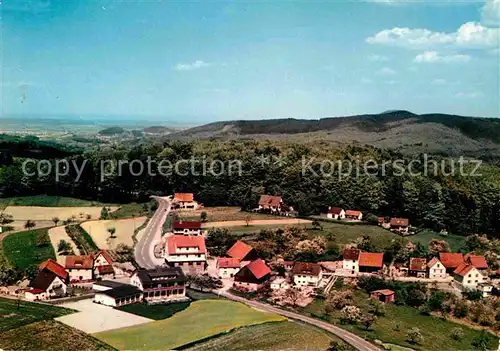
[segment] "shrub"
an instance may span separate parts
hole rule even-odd
[[[424,338],[423,337],[421,333],[419,328],[415,327],[412,328],[408,330],[406,335],[407,341],[413,344],[418,344],[422,342]]]
[[[361,319],[361,312],[359,308],[355,306],[349,305],[351,306],[345,306],[341,311],[341,315],[340,319],[341,323],[346,324],[344,323],[355,324]]]
[[[459,340],[463,339],[464,335],[464,333],[462,329],[458,327],[456,327],[451,330],[451,337],[455,340]]]

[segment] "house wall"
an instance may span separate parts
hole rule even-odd
[[[111,297],[98,292],[97,292],[94,297],[93,301],[96,303],[102,304],[108,306],[116,307],[117,306],[116,301],[115,299]]]
[[[136,286],[139,290],[143,290],[143,287],[141,282],[137,274],[138,273],[136,273],[131,276],[130,281],[131,285]]]
[[[113,263],[108,262],[104,257],[102,254],[98,254],[100,255],[94,260],[94,268],[98,266],[101,266],[110,265]]]
[[[71,269],[67,269],[67,271],[69,275],[70,282],[74,280],[82,281],[83,280],[92,280],[92,269],[77,269],[73,268]]]
[[[67,287],[65,283],[58,277],[56,277],[46,290],[49,296],[52,297],[61,297],[65,296],[67,291]]]
[[[150,303],[156,303],[173,301],[182,300],[186,300],[187,298],[185,295],[186,291],[184,285],[180,285],[174,287],[156,288],[148,289],[144,290],[143,296],[144,300]]]
[[[444,266],[439,262],[438,262],[432,266],[429,270],[429,279],[435,279],[446,278],[447,276],[446,270]]]
[[[190,229],[186,228],[184,229],[174,229],[173,232],[174,234],[179,235],[189,235],[198,236],[203,234],[203,231],[200,229]]]
[[[478,285],[479,284],[485,281],[485,278],[477,269],[473,268],[469,273],[463,277],[456,274],[455,274],[454,278],[457,283],[461,286],[462,290],[468,290],[477,289]]]
[[[343,269],[354,271],[354,273],[359,273],[359,261],[355,260],[348,260],[344,259],[343,262]]]
[[[186,209],[195,210],[199,208],[199,205],[197,201],[187,201],[185,202],[183,201],[178,202],[178,203],[181,209]]]
[[[167,264],[171,267],[180,267],[182,270],[184,274],[201,274],[205,272],[206,265],[206,261],[168,261],[167,259]]]
[[[239,267],[237,268],[218,268],[218,270],[219,278],[224,279],[231,278],[238,272],[240,268]]]
[[[317,276],[312,275],[300,274],[295,274],[293,277],[294,284],[300,286],[312,286],[317,287],[319,282],[321,278],[321,274]]]
[[[30,292],[25,292],[25,298],[30,301],[41,301],[46,300],[49,298],[47,293],[45,292],[38,294],[34,294]]]

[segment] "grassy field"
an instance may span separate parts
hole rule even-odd
[[[115,220],[108,220],[88,221],[81,224],[81,227],[91,236],[93,240],[100,249],[114,249],[118,244],[122,243],[131,247],[134,245],[132,237],[136,228],[140,227],[146,220],[146,217],[137,217],[139,218],[134,218]],[[115,228],[116,231],[114,235],[116,238],[110,239],[110,233],[108,232],[108,228]]]
[[[347,324],[343,325],[343,328],[353,332],[366,339],[373,340],[378,339],[384,342],[411,348],[417,350],[433,350],[438,344],[440,350],[473,350],[472,341],[480,332],[455,323],[432,316],[427,316],[421,315],[417,309],[406,306],[400,306],[393,304],[386,305],[386,316],[380,317],[367,331],[364,326]],[[330,316],[325,316],[324,311],[324,300],[317,299],[303,309],[304,314],[309,314],[323,318],[334,324],[340,324],[340,312],[336,311]],[[369,302],[368,295],[362,291],[356,290],[353,295],[355,303],[365,314],[369,309]],[[410,344],[406,339],[406,331],[413,327],[418,327],[423,335],[424,339],[422,343],[417,345]],[[461,327],[464,333],[464,338],[461,340],[455,340],[450,336],[451,330],[455,327]],[[492,336],[490,344],[490,348],[496,348],[498,345],[498,340]]]
[[[179,215],[181,219],[188,220],[199,220],[202,212],[207,212],[207,222],[227,221],[240,220],[245,220],[247,217],[253,219],[276,219],[282,218],[268,214],[264,214],[252,212],[247,212],[243,211],[238,207],[208,207],[193,211],[185,210],[179,211]]]
[[[102,207],[104,204],[94,201],[90,201],[73,198],[56,196],[39,195],[37,196],[15,197],[13,198],[0,198],[0,210],[8,206],[31,206],[54,207],[91,207],[95,206]]]
[[[121,207],[112,213],[112,217],[115,219],[119,219],[136,217],[147,216],[151,215],[153,212],[150,211],[150,203],[132,203],[119,206]]]
[[[327,350],[332,340],[341,340],[323,331],[310,326],[293,322],[285,321],[283,322],[269,323],[241,328],[226,334],[195,345],[183,350],[194,351],[212,351],[239,350],[243,351],[248,350],[297,350],[322,351]],[[346,348],[346,350],[354,350],[351,348]]]
[[[95,243],[90,235],[78,224],[73,224],[65,227],[66,232],[67,234],[75,244],[81,254],[85,254],[85,255],[93,253],[98,250],[98,246]]]
[[[135,350],[151,350],[156,349],[169,350],[240,327],[276,321],[283,321],[282,317],[273,314],[257,311],[242,304],[224,300],[204,300],[194,302],[186,309],[177,313],[170,318],[132,327],[125,328],[94,334],[97,338],[118,349]]]
[[[449,245],[452,252],[456,252],[464,246],[466,240],[466,236],[454,235],[450,234],[446,236],[442,236],[435,232],[428,230],[423,230],[417,234],[407,238],[411,241],[415,243],[419,242],[427,247],[429,241],[435,238],[447,241]]]
[[[7,330],[14,329],[35,322],[51,319],[75,312],[69,309],[37,303],[33,303],[4,298],[0,298],[0,336]],[[4,346],[1,342],[0,345]]]
[[[5,256],[11,264],[21,269],[24,269],[34,264],[38,264],[49,258],[57,259],[55,253],[50,241],[47,228],[41,228],[12,234],[3,239],[2,244],[2,248]],[[48,244],[40,247],[36,246],[36,238],[39,233],[46,235]]]
[[[100,218],[102,207],[51,207],[29,206],[9,206],[5,208],[5,212],[11,214],[15,220],[33,220],[37,221],[50,220],[55,217],[58,217],[61,221],[69,219],[73,219],[77,221],[86,221],[89,215],[91,219],[96,219]],[[110,207],[111,210],[116,210],[116,207]]]
[[[0,345],[6,350],[36,350],[55,351],[78,350],[92,351],[95,350],[110,351],[115,349],[96,339],[85,333],[53,320],[47,320],[26,325],[19,328],[0,333]]]

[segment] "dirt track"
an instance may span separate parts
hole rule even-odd
[[[312,222],[311,220],[307,220],[294,218],[284,218],[280,219],[258,220],[252,220],[249,222],[249,226],[260,225],[289,225],[308,224]],[[208,222],[203,224],[202,227],[206,228],[219,227],[227,227],[242,226],[246,226],[247,222],[243,220],[239,220],[235,221],[228,221]]]

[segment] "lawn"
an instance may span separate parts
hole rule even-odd
[[[287,321],[282,322],[268,323],[240,328],[229,333],[209,340],[184,349],[190,351],[198,351],[253,350],[297,350],[322,351],[327,350],[332,340],[341,340],[336,337],[324,331],[320,330],[308,325]],[[346,345],[348,347],[344,350],[354,350]]]
[[[84,207],[80,206],[64,207],[51,207],[29,206],[9,206],[5,208],[5,212],[12,215],[15,220],[33,220],[37,221],[50,220],[55,217],[58,217],[61,221],[69,219],[73,219],[79,221],[87,220],[89,215],[91,219],[96,219],[100,218],[102,207],[90,207],[88,206]],[[117,207],[109,207],[112,211],[117,209]]]
[[[95,206],[102,207],[104,204],[94,201],[89,201],[80,199],[65,197],[55,196],[40,195],[36,196],[17,197],[11,198],[0,198],[0,210],[8,206],[31,206],[54,207],[91,207]]]
[[[120,205],[120,208],[112,213],[112,217],[115,219],[130,218],[134,217],[149,216],[155,211],[151,212],[150,209],[151,203],[129,203],[131,204]]]
[[[99,249],[114,249],[117,245],[122,243],[131,247],[134,245],[132,237],[136,229],[142,226],[142,224],[146,221],[147,217],[137,217],[139,218],[134,218],[114,220],[106,220],[88,221],[81,224],[81,226],[92,238]],[[114,238],[110,238],[109,228],[115,228]]]
[[[3,335],[5,331],[23,326],[31,323],[54,318],[75,312],[75,311],[68,309],[50,305],[29,302],[3,298],[0,298],[0,335]],[[0,345],[5,346],[1,342]]]
[[[207,212],[207,221],[210,222],[244,220],[247,218],[251,218],[252,220],[265,219],[278,219],[283,217],[278,217],[273,215],[267,214],[263,214],[255,212],[249,212],[243,211],[238,207],[206,207],[201,209],[193,211],[194,210],[181,210],[178,212],[181,219],[188,220],[199,220],[202,212]]]
[[[88,351],[99,350],[110,351],[115,349],[85,333],[53,320],[47,320],[26,325],[6,332],[0,333],[0,345],[7,350],[41,350],[52,351],[83,350]]]
[[[49,258],[56,259],[55,253],[50,241],[47,228],[42,228],[11,234],[3,239],[2,244],[3,251],[5,256],[10,263],[20,269],[24,269],[32,265],[36,265]],[[47,236],[47,242],[49,244],[39,247],[36,244],[36,238],[39,233]]]
[[[136,326],[119,329],[95,334],[97,338],[118,349],[135,350],[169,350],[237,328],[245,326],[284,320],[284,318],[274,314],[257,311],[240,303],[224,300],[203,300],[194,302],[186,309],[177,313],[170,318]]]
[[[430,230],[423,230],[417,234],[409,237],[408,236],[409,240],[415,243],[419,242],[427,248],[429,241],[435,238],[447,241],[450,246],[451,252],[456,252],[460,249],[464,247],[466,239],[466,236],[454,235],[450,234],[446,236],[442,236],[438,233],[434,232]]]
[[[400,306],[393,304],[388,304],[386,307],[386,315],[381,317],[371,326],[370,330],[366,330],[364,326],[346,324],[341,327],[353,332],[366,339],[371,340],[379,339],[384,342],[411,348],[417,350],[428,350],[435,349],[438,344],[440,350],[473,350],[474,348],[471,344],[473,339],[481,333],[477,330],[436,317],[421,315],[417,309],[406,306]],[[339,315],[339,311],[335,311],[331,316],[325,316],[324,311],[324,301],[320,299],[316,299],[301,311],[307,315],[311,315],[325,319],[334,324],[340,324]],[[367,313],[369,309],[369,302],[368,295],[360,290],[356,290],[353,295],[354,300],[354,304],[360,308],[362,312]],[[424,339],[422,343],[417,345],[410,344],[406,339],[406,331],[413,327],[418,327],[423,335]],[[450,331],[455,327],[461,327],[464,333],[464,338],[461,340],[454,340],[450,335]],[[495,349],[498,345],[498,339],[492,336],[491,338],[490,347]]]

